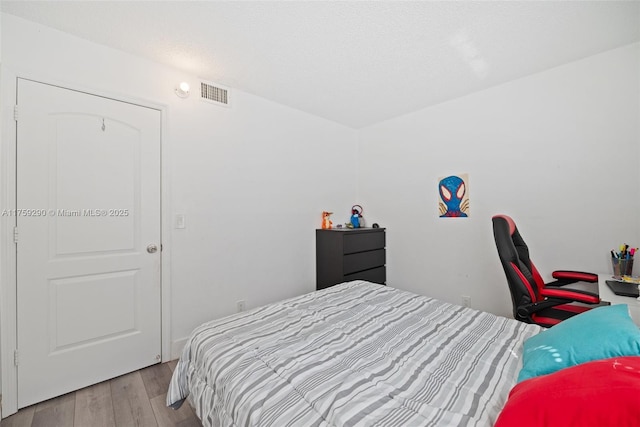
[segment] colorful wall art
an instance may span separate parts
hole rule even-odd
[[[469,216],[469,181],[468,174],[459,174],[440,178],[438,186],[440,199],[439,204],[439,216],[442,218],[457,218]]]

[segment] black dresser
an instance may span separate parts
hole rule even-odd
[[[316,285],[318,290],[326,288],[342,282],[359,279],[381,284],[385,284],[386,280],[385,228],[363,228],[361,229],[331,229],[327,230],[321,229],[316,229],[316,275],[317,281]]]

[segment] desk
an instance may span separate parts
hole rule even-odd
[[[613,293],[606,283],[606,280],[612,280],[612,273],[598,273],[599,281],[599,293],[601,300],[611,302],[611,304],[627,304],[632,318],[637,325],[640,326],[640,301],[633,297],[619,296]]]

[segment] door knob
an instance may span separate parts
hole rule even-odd
[[[157,252],[157,245],[153,244],[151,244],[147,246],[147,252],[149,253],[153,253]]]

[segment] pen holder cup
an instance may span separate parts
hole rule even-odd
[[[626,275],[628,276],[632,276],[633,264],[633,258],[625,259],[612,258],[613,276],[617,278],[621,278],[621,277]]]

